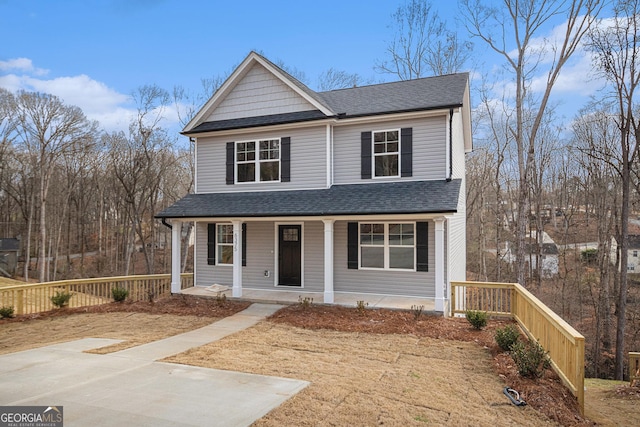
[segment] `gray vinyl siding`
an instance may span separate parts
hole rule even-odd
[[[207,238],[208,234],[207,227],[207,223],[197,222],[196,227],[195,254],[195,286],[210,286],[214,284],[219,284],[231,287],[233,280],[233,266],[207,265]]]
[[[415,296],[433,298],[435,297],[434,233],[434,223],[429,220],[429,272],[392,271],[378,270],[356,270],[347,268],[347,221],[337,221],[334,225],[334,292],[346,292],[380,294],[407,296]]]
[[[324,224],[320,221],[304,222],[304,291],[319,292],[324,292]]]
[[[402,120],[374,123],[343,126],[335,126],[334,131],[334,184],[343,184],[379,182],[386,180],[379,178],[368,180],[361,179],[361,132],[372,131],[394,129],[409,127],[413,128],[413,154],[412,177],[398,178],[388,178],[388,180],[421,180],[444,179],[446,171],[447,130],[448,124],[448,113],[442,116],[424,118],[417,120]]]
[[[246,266],[242,267],[243,288],[276,290],[276,275],[277,223],[270,221],[265,222],[246,222],[246,232]],[[304,289],[307,291],[324,292],[324,224],[320,221],[304,222],[303,229]],[[207,265],[207,223],[199,222],[196,227],[196,265],[195,286],[210,286],[216,283],[232,287],[233,266]],[[264,271],[270,271],[269,277],[265,276]],[[297,289],[288,287],[280,289],[287,290]]]
[[[326,188],[326,126],[317,126],[302,129],[250,133],[233,136],[197,138],[196,164],[197,193],[286,190]],[[291,137],[290,170],[290,182],[237,183],[233,185],[226,185],[226,142],[247,141],[287,137]]]
[[[259,64],[255,64],[225,98],[215,110],[214,114],[208,117],[203,121],[211,121],[285,113],[312,110],[317,109]]]
[[[246,266],[243,267],[243,287],[259,289],[274,289],[275,263],[275,256],[274,252],[275,248],[275,234],[273,222],[246,222],[246,228],[247,232],[246,239],[247,244],[246,253]],[[265,277],[264,271],[270,271],[269,277]]]

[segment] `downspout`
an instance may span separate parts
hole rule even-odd
[[[453,112],[453,108],[450,108],[449,113],[450,114],[449,121],[449,137],[450,135],[449,142],[449,171],[448,176],[446,180],[448,182],[452,180],[453,168],[453,139],[452,132]]]
[[[172,229],[172,225],[166,222],[166,218],[164,217],[162,217],[161,220],[162,224],[169,228],[170,229]]]

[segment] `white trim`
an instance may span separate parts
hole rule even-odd
[[[332,148],[333,142],[332,126],[328,123],[326,126],[326,188],[330,188],[333,183],[333,152]]]
[[[234,252],[233,261],[233,275],[232,296],[238,298],[242,296],[242,221],[238,220],[232,221],[233,227]]]
[[[335,219],[323,219],[324,227],[324,298],[324,303],[329,304],[334,303],[334,225]]]
[[[172,238],[171,245],[171,293],[181,293],[181,275],[180,277],[181,269],[181,237],[182,221],[172,220],[172,224],[171,234]]]
[[[434,279],[435,293],[435,310],[441,312],[445,312],[445,296],[444,291],[446,286],[445,284],[444,269],[445,265],[444,254],[444,241],[445,217],[440,217],[434,219],[435,225],[434,241],[435,251],[435,275]]]
[[[329,124],[335,127],[362,124],[381,123],[390,121],[411,120],[433,117],[448,117],[449,108],[437,110],[425,110],[417,112],[405,113],[394,113],[348,118],[343,118],[339,119],[331,117],[324,119],[305,121],[293,123],[270,125],[216,131],[200,132],[195,134],[183,133],[187,136],[198,137],[205,137],[218,136],[222,137],[233,136],[249,133],[254,133],[258,131],[265,132],[274,132],[289,131],[296,129],[320,126]],[[458,112],[460,107],[454,107],[454,112]]]
[[[399,272],[399,271],[412,272],[417,272],[417,265],[416,222],[408,221],[372,221],[362,220],[358,222],[358,269],[361,270],[386,271]],[[413,250],[413,269],[399,268],[394,268],[390,267],[390,248],[409,248],[409,245],[389,245],[389,224],[409,224],[413,225],[414,241],[412,246]],[[361,224],[380,224],[384,225],[384,241],[382,246],[378,245],[363,245],[366,247],[383,247],[383,263],[384,267],[363,267],[361,256],[362,252],[361,233]]]
[[[305,252],[304,248],[305,240],[304,226],[305,222],[280,221],[274,221],[274,279],[274,287],[281,289],[289,289],[293,290],[298,289],[304,289],[305,280]],[[300,286],[284,285],[279,285],[279,226],[282,225],[284,226],[291,225],[301,226],[300,245],[301,277],[301,282]],[[264,217],[261,221],[265,221]]]
[[[232,267],[233,263],[229,264],[220,262],[219,252],[219,248],[220,244],[218,240],[220,236],[219,226],[233,226],[233,222],[215,222],[216,231],[215,252],[215,265],[222,267]],[[231,246],[233,249],[233,242],[231,244],[225,243],[221,245],[227,246]],[[235,260],[235,252],[233,255]]]
[[[274,137],[272,138],[264,138],[252,140],[242,140],[234,142],[234,184],[240,185],[253,184],[260,184],[279,183],[281,182],[282,162],[282,158],[281,154],[282,150],[281,145],[281,137]],[[272,163],[276,162],[276,159],[272,159],[260,160],[260,142],[268,141],[269,142],[278,140],[278,157],[277,161],[278,165],[278,179],[274,180],[264,181],[260,180],[260,171],[262,163]],[[239,163],[237,152],[238,144],[246,144],[254,142],[254,153],[255,157],[253,161],[245,161]],[[250,164],[254,163],[254,181],[244,181],[240,182],[238,179],[238,168],[239,164]]]
[[[401,178],[401,128],[393,128],[394,129],[371,130],[371,156],[372,160],[371,169],[371,178],[375,180],[378,179]],[[375,133],[385,133],[385,141],[387,132],[397,132],[397,152],[388,152],[376,154],[375,151]],[[397,162],[397,175],[388,175],[376,176],[376,172],[375,163],[376,157],[388,156],[396,155],[398,159]]]

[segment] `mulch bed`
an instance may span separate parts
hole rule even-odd
[[[247,308],[252,303],[245,301],[218,300],[214,298],[189,295],[173,295],[150,302],[146,301],[133,302],[127,301],[120,303],[114,302],[95,306],[72,308],[66,307],[45,312],[16,316],[10,319],[2,319],[0,322],[21,322],[30,320],[84,313],[141,312],[139,313],[160,314],[187,315],[217,318],[230,316]]]

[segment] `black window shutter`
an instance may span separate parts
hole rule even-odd
[[[428,222],[416,222],[416,256],[417,260],[416,271],[428,271]]]
[[[412,128],[401,128],[401,177],[412,177]]]
[[[347,224],[348,238],[348,269],[358,269],[358,222],[350,222]]]
[[[372,132],[361,132],[361,179],[372,179]]]
[[[208,223],[207,252],[207,265],[215,265],[216,259],[216,223]]]
[[[234,142],[227,142],[226,145],[226,185],[233,185],[235,180],[234,179],[234,162],[235,158],[234,153],[235,146]]]
[[[290,182],[290,137],[282,137],[280,146],[281,154],[281,182]]]
[[[246,266],[247,264],[246,258],[247,250],[247,243],[246,245],[247,240],[246,236],[247,224],[243,222],[242,227],[242,266]]]

